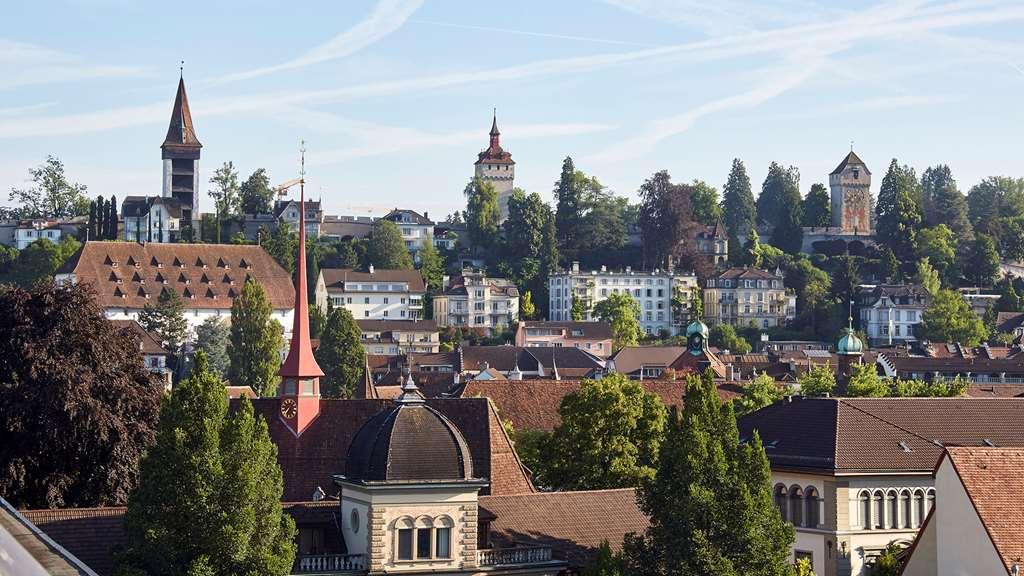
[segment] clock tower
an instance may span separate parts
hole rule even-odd
[[[830,175],[832,227],[839,229],[842,234],[868,235],[872,234],[871,221],[871,213],[872,209],[870,188],[871,182],[871,174],[865,164],[852,150]]]
[[[296,264],[295,298],[294,321],[289,352],[279,371],[282,381],[279,388],[280,404],[280,417],[297,437],[319,416],[320,406],[320,397],[319,380],[324,374],[313,356],[309,332],[308,299],[305,256],[304,161],[304,148],[303,151],[302,168],[300,172],[300,192],[298,238],[298,256]]]

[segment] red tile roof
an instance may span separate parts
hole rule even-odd
[[[135,320],[108,320],[117,327],[123,330],[130,330],[133,336],[137,338],[140,344],[140,350],[142,354],[151,355],[169,355],[168,351],[161,346],[154,335],[148,332]]]

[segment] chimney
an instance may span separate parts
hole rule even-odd
[[[371,274],[371,275],[375,273],[374,265],[371,263],[369,266],[369,274]]]
[[[572,261],[571,271],[575,274],[578,274],[580,269],[579,265],[579,261]]]
[[[631,266],[626,266],[625,270],[627,274],[628,274],[632,273],[632,269]]]
[[[602,273],[607,272],[607,268],[606,265],[601,265],[600,270]]]

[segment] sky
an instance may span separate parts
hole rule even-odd
[[[873,3],[801,0],[635,0],[472,2],[457,0],[367,0],[280,2],[144,2],[136,0],[15,0],[6,6],[0,33],[0,205],[8,204],[7,190],[25,185],[29,171],[50,153],[62,159],[71,178],[88,186],[89,195],[158,195],[161,190],[160,144],[166,131],[182,59],[193,119],[203,148],[200,169],[205,188],[214,168],[231,160],[243,176],[265,167],[276,184],[297,177],[299,140],[306,140],[307,190],[330,214],[379,215],[397,206],[428,212],[434,220],[465,206],[462,194],[478,152],[486,147],[492,111],[496,107],[502,143],[516,162],[516,185],[549,201],[565,156],[616,193],[634,198],[645,177],[667,169],[676,181],[702,180],[721,188],[734,157],[745,161],[756,195],[772,161],[799,168],[803,193],[826,177],[852,146],[874,174],[874,194],[892,157],[917,168],[948,163],[963,191],[989,175],[1024,176],[1021,141],[1024,107],[1024,3],[1020,0],[896,0]],[[209,211],[212,203],[204,195],[200,210]]]

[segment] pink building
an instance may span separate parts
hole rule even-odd
[[[609,356],[612,352],[612,335],[610,325],[603,322],[541,321],[521,321],[516,332],[516,346],[525,347],[575,347],[603,358]]]

